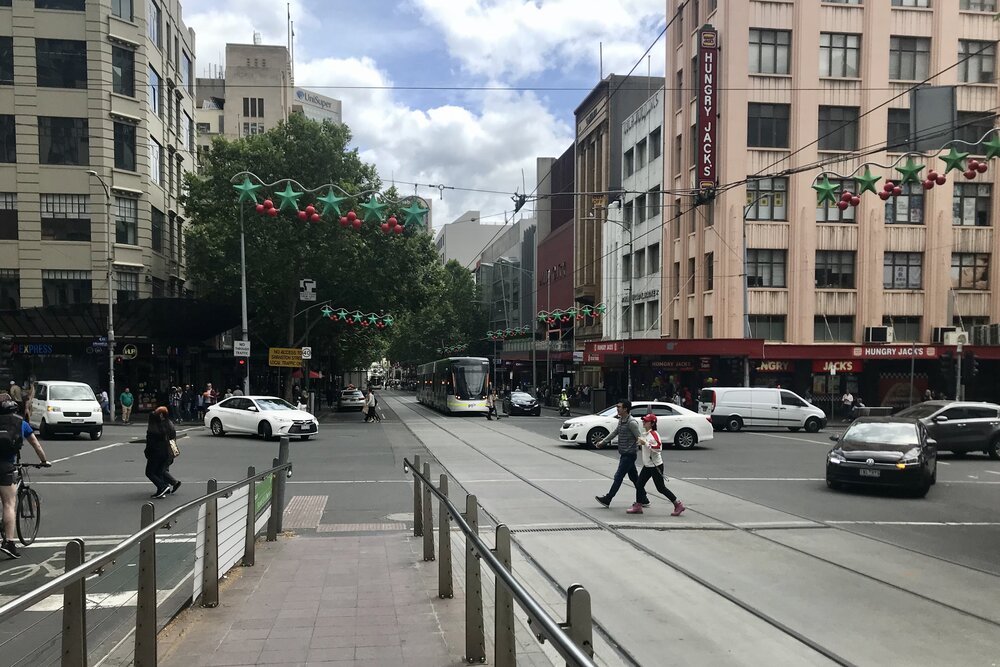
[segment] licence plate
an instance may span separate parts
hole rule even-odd
[[[876,478],[880,477],[881,471],[876,469],[860,469],[858,474],[862,477],[867,477]]]
[[[84,419],[80,418],[73,418],[71,421],[71,423],[84,423]]]

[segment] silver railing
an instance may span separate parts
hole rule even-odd
[[[438,488],[430,480],[430,464],[425,462],[422,471],[420,457],[414,455],[414,462],[404,459],[404,474],[412,470],[414,485],[414,536],[423,538],[423,561],[435,561],[432,495],[439,500],[438,542],[441,551],[438,561],[439,593],[440,598],[452,598],[454,593],[451,558],[451,521],[455,522],[466,538],[465,589],[465,619],[466,625],[465,658],[468,663],[486,663],[486,650],[481,572],[481,561],[491,570],[495,579],[495,607],[494,664],[503,667],[513,667],[516,663],[514,601],[525,612],[530,628],[540,643],[548,639],[569,667],[593,667],[593,629],[590,595],[582,585],[574,584],[568,588],[566,622],[560,623],[552,618],[511,573],[511,540],[509,528],[504,524],[496,526],[496,549],[489,548],[479,536],[479,505],[475,495],[466,495],[466,509],[463,513],[448,497],[448,477],[441,473]]]
[[[251,465],[246,478],[219,489],[216,479],[207,480],[207,493],[157,518],[153,503],[147,502],[141,506],[140,521],[141,529],[106,551],[87,558],[84,539],[73,539],[65,547],[65,571],[60,575],[0,607],[0,628],[21,627],[0,644],[4,665],[28,665],[61,663],[62,667],[86,667],[91,659],[103,658],[126,645],[129,634],[134,633],[132,664],[143,667],[157,665],[157,634],[161,625],[190,603],[199,602],[202,607],[216,608],[219,603],[219,581],[226,572],[220,571],[220,520],[231,524],[243,508],[229,502],[225,514],[220,516],[220,502],[247,486],[246,523],[242,538],[242,552],[231,550],[228,560],[235,558],[243,567],[255,564],[255,546],[259,532],[266,531],[266,541],[275,541],[281,530],[286,478],[291,476],[293,464],[288,461],[288,437],[281,437],[278,458],[273,459],[271,468],[259,473]],[[178,527],[181,518],[192,511],[196,513],[194,526],[203,523],[194,538],[201,544],[201,566],[200,593],[195,600],[190,593],[180,596],[174,607],[160,614],[157,584],[157,539],[161,532]],[[111,577],[117,580],[117,585],[129,586],[126,596],[135,602],[134,622],[121,618],[109,642],[105,632],[101,641],[115,644],[108,654],[95,656],[88,653],[88,639],[96,628],[106,623],[112,614],[121,615],[122,607],[113,608],[94,601],[101,594],[87,593],[91,580]],[[19,615],[58,593],[62,596],[61,608],[36,621],[19,619]],[[31,631],[47,638],[31,651],[6,644]],[[61,625],[54,635],[46,636],[40,624],[61,611]],[[270,495],[258,514],[256,484],[271,481]],[[258,522],[263,519],[264,507],[270,512],[265,527],[258,531]],[[161,538],[160,548],[170,547],[172,538]],[[178,586],[194,576],[193,562],[191,573],[185,574]],[[234,549],[239,549],[239,535],[234,532]],[[160,559],[161,567],[177,558]],[[136,589],[132,595],[128,581],[134,582]],[[131,552],[137,548],[137,558],[133,562]],[[128,573],[129,568],[135,568],[134,576]],[[197,547],[193,560],[198,562]]]

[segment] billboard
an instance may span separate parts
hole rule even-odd
[[[700,190],[715,188],[717,183],[716,154],[718,105],[717,100],[718,65],[718,32],[711,25],[707,25],[698,32],[698,77],[696,85],[697,93],[697,167],[696,178]]]

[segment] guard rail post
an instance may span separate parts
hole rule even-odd
[[[276,532],[279,533],[283,531],[283,515],[285,503],[286,475],[282,474],[274,477],[272,493],[277,495],[278,510],[276,524]],[[288,436],[282,436],[279,441],[279,453],[278,460],[280,465],[287,463],[289,456],[289,440]]]
[[[134,643],[134,664],[138,667],[154,667],[157,663],[157,597],[156,574],[156,534],[152,533],[140,542],[139,551],[136,612],[136,623]],[[141,528],[146,528],[155,521],[155,509],[152,503],[146,502],[141,509]]]
[[[85,577],[69,584],[63,589],[62,642],[62,658],[61,663],[63,667],[76,667],[87,664],[86,619]],[[65,554],[65,572],[69,572],[84,563],[84,542],[78,538],[67,542]]]
[[[276,497],[275,488],[277,475],[271,475],[271,489],[269,503],[269,517],[267,527],[267,541],[272,542],[277,540],[278,526],[278,507],[276,503]],[[280,461],[275,457],[272,461],[272,467],[277,467]]]
[[[483,606],[481,580],[481,567],[478,554],[471,539],[466,536],[466,659],[470,664],[476,662],[484,663],[486,659],[485,650],[485,636],[483,616]],[[469,526],[472,534],[478,536],[478,503],[476,495],[467,495],[466,511],[462,516]]]
[[[580,584],[572,584],[567,591],[567,609],[566,622],[561,624],[571,639],[592,659],[594,655],[593,642],[593,624],[591,608],[591,600],[589,592]]]
[[[421,483],[417,473],[421,471],[421,461],[419,455],[415,455],[413,463],[413,479],[414,487],[413,492],[414,514],[413,536],[418,537],[422,536],[422,508],[421,500],[422,496],[421,489]]]
[[[495,577],[495,651],[494,664],[500,667],[516,667],[516,651],[514,617],[513,598],[512,593],[499,577]],[[501,524],[496,527],[496,546],[492,551],[507,571],[511,572],[511,542],[510,531],[507,525]]]
[[[450,516],[445,502],[439,502],[439,509],[440,513],[439,526],[439,598],[453,598],[453,588],[452,559],[450,543]],[[447,499],[448,493],[448,480],[446,474],[441,474],[439,490]]]
[[[213,498],[206,502],[203,570],[202,575],[202,600],[201,607],[217,608],[219,601],[218,545],[218,530],[217,526],[218,510],[217,498]],[[209,495],[217,492],[217,480],[209,479],[207,488]]]
[[[428,484],[422,484],[423,488],[422,510],[423,556],[423,561],[431,561],[435,560],[434,547],[433,516],[432,496],[429,482]],[[422,471],[425,479],[430,480],[430,463],[424,462]]]
[[[247,514],[244,553],[242,560],[242,566],[247,567],[254,566],[255,562],[256,518],[256,480],[249,482],[248,489]],[[256,473],[254,466],[249,466],[247,472],[247,478],[254,477]]]

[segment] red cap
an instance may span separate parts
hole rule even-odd
[[[648,413],[642,417],[642,421],[647,422],[651,422],[655,424],[657,421],[657,416],[652,413]]]

